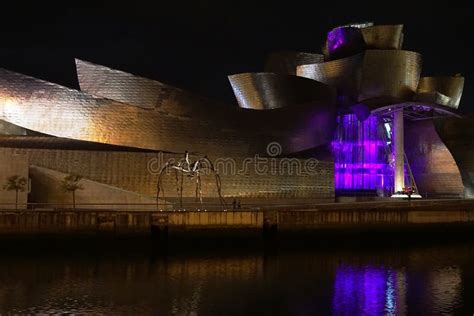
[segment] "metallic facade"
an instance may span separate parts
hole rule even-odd
[[[205,115],[209,116],[216,112],[219,115],[229,107],[227,104],[222,104],[169,85],[160,82],[89,62],[76,59],[76,66],[80,87],[82,91],[92,95],[117,101],[145,109],[150,109],[166,114],[193,117],[201,117]]]
[[[344,99],[343,102],[350,104],[357,101],[360,83],[361,73],[361,69],[363,58],[363,54],[359,54],[354,56],[339,59],[326,62],[303,65],[297,67],[297,75],[303,77],[315,80],[336,88],[338,96]]]
[[[76,59],[76,66],[79,84],[82,91],[98,96],[138,106],[147,109],[153,109],[160,106],[160,97],[167,94],[166,92],[167,86],[154,81],[143,78],[105,67],[102,67],[91,63]]]
[[[279,74],[283,74],[296,75],[296,68],[301,65],[317,63],[320,63],[324,61],[324,55],[320,54],[309,53],[299,52],[283,51],[281,52],[277,52],[270,54],[265,62],[264,71]]]
[[[284,75],[269,73],[243,73],[229,76],[229,80],[234,91],[239,107],[256,110],[261,110],[281,108],[301,104],[316,103],[325,104],[335,104],[336,99],[336,94],[333,88],[324,84],[311,80],[294,76]]]
[[[385,105],[398,102],[411,101],[417,91],[420,77],[422,62],[421,55],[415,52],[396,50],[366,50],[365,52],[349,57],[333,60],[327,62],[300,66],[297,69],[297,75],[328,84],[337,88],[339,101],[349,105],[359,102],[364,102],[377,105]]]
[[[474,135],[474,117],[472,116],[461,118],[453,118],[438,120],[435,121],[436,130],[444,143],[451,153],[459,169],[465,189],[465,197],[470,198],[474,198],[474,141],[473,143]]]
[[[421,77],[417,90],[417,99],[421,101],[426,101],[440,104],[457,109],[459,105],[463,91],[464,85],[464,77],[460,76],[455,76],[451,77]]]
[[[31,137],[20,137],[5,143],[0,137],[0,153],[21,155],[31,165],[54,170],[67,174],[72,173],[80,174],[86,179],[135,193],[155,197],[156,193],[159,167],[171,159],[181,159],[183,155],[152,152],[114,151],[104,150],[50,149],[52,141],[44,142],[44,148],[31,148],[34,141]],[[265,203],[265,199],[271,199],[276,202],[286,204],[290,201],[301,203],[309,203],[317,201],[331,201],[334,197],[334,180],[333,163],[321,161],[315,165],[311,172],[293,173],[288,170],[288,162],[277,158],[257,166],[254,161],[244,162],[248,157],[232,157],[236,164],[229,164],[229,158],[216,163],[222,182],[222,192],[228,203],[232,203],[231,198],[235,197],[241,199],[243,203]],[[213,175],[209,174],[202,177],[203,200],[207,202],[219,204],[218,197]],[[159,195],[168,201],[177,202],[175,175],[171,173],[163,177],[164,195]],[[186,178],[183,187],[183,195],[185,202],[195,203],[195,181]]]
[[[464,197],[464,187],[458,166],[451,153],[439,136],[432,120],[424,120],[422,121],[406,122],[405,127],[406,132],[405,145],[407,158],[420,193],[425,197],[430,198],[443,197],[447,198],[460,197]]]
[[[316,106],[312,103],[291,108],[278,109],[267,114],[231,107],[218,118],[196,119],[185,116],[165,115],[161,112],[147,109],[98,97],[33,78],[0,69],[0,118],[18,126],[49,135],[66,138],[129,147],[179,153],[187,151],[196,152],[215,157],[265,154],[267,144],[275,141],[280,143],[284,153],[297,152],[323,145],[331,139],[335,124],[335,104],[326,103]],[[311,87],[320,85],[304,78]]]
[[[403,42],[403,25],[373,25],[373,23],[361,23],[337,27],[328,32],[327,39],[323,49],[327,60],[331,60],[343,58],[355,55],[367,49],[379,49],[383,50],[392,49],[401,49]]]
[[[422,60],[421,55],[415,52],[398,50],[367,50],[364,55],[364,59],[362,67],[362,73],[359,97],[358,98],[360,102],[374,102],[377,104],[387,104],[411,100],[417,89],[421,72]]]
[[[244,165],[251,158],[266,157],[276,165],[262,173],[254,160],[244,172],[221,170],[222,192],[226,199],[238,197],[251,204],[269,200],[285,203],[308,203],[333,200],[336,189],[399,191],[407,179],[417,181],[420,193],[427,196],[474,197],[472,118],[461,118],[457,111],[463,91],[464,77],[420,77],[422,62],[421,54],[403,50],[403,25],[374,25],[370,23],[359,23],[335,28],[329,31],[322,54],[281,52],[270,55],[265,65],[265,72],[232,74],[228,78],[238,104],[222,104],[160,82],[88,62],[75,60],[81,92],[0,68],[0,152],[19,153],[26,157],[30,165],[63,173],[79,173],[89,180],[148,197],[156,195],[158,172],[150,172],[148,163],[154,159],[180,159],[185,152],[214,161],[232,162],[235,167]],[[202,178],[203,196],[210,203],[219,201],[214,177]],[[314,174],[288,173],[288,164],[301,165],[316,157],[321,159],[314,168]],[[163,181],[167,201],[176,202],[176,179],[171,176]],[[192,202],[195,197],[195,182],[184,186],[183,199]],[[277,144],[277,151],[269,151],[269,144]]]
[[[118,101],[151,109],[161,114],[180,117],[184,120],[196,119],[203,124],[207,122],[213,126],[225,125],[224,129],[235,128],[234,133],[241,138],[245,135],[242,129],[250,131],[251,135],[260,134],[271,134],[272,140],[264,136],[261,142],[277,141],[282,144],[284,152],[297,152],[321,145],[330,141],[334,125],[330,117],[335,114],[334,100],[330,99],[320,103],[312,101],[320,101],[321,95],[317,94],[320,90],[313,91],[315,87],[331,92],[332,89],[319,84],[295,80],[297,84],[293,91],[288,91],[286,95],[280,94],[281,98],[286,98],[286,104],[299,107],[294,109],[283,109],[264,114],[236,108],[194,95],[180,89],[163,84],[159,82],[88,62],[76,60],[77,70],[82,90],[90,94]],[[295,63],[319,59],[321,55],[302,53],[296,53]],[[303,102],[313,103],[299,106],[290,100],[295,95]],[[140,92],[142,99],[138,100],[129,97],[135,90]],[[269,85],[268,95],[278,87],[278,81],[275,86]],[[314,96],[304,98],[304,93]],[[284,85],[287,76],[282,76]],[[255,138],[246,142],[255,143]],[[193,142],[189,138],[181,141]],[[144,104],[138,101],[148,99]],[[304,130],[309,133],[303,135]],[[218,150],[223,151],[220,145]],[[321,133],[325,128],[327,132]],[[302,119],[305,115],[308,119]]]
[[[403,25],[377,25],[361,28],[362,35],[366,45],[367,49],[401,49],[403,42]]]
[[[325,60],[331,60],[343,58],[355,55],[365,50],[366,49],[366,45],[364,41],[360,27],[348,26],[340,26],[342,27],[337,27],[328,32],[327,37],[326,43],[324,47]]]

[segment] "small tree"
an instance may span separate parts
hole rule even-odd
[[[75,194],[76,190],[82,190],[83,188],[81,184],[78,183],[82,180],[82,176],[75,174],[70,174],[65,177],[62,182],[62,188],[64,192],[68,192],[72,193],[73,207],[74,211],[76,209],[75,204]]]
[[[18,175],[14,175],[9,177],[8,177],[6,182],[3,188],[8,191],[15,191],[16,196],[15,203],[15,209],[18,209],[18,204],[19,192],[24,192],[26,187],[27,181],[27,179]]]

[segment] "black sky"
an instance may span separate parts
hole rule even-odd
[[[424,4],[414,0],[409,2],[378,1],[376,5],[353,0],[349,5],[339,1],[276,1],[265,3],[254,1],[209,1],[155,1],[146,3],[137,1],[96,1],[90,4],[60,2],[42,2],[2,4],[2,15],[0,21],[0,67],[41,78],[74,88],[78,88],[74,62],[75,57],[152,78],[225,101],[235,102],[226,75],[235,73],[262,70],[265,56],[274,50],[292,50],[312,52],[320,52],[326,33],[331,27],[352,22],[372,21],[378,24],[405,24],[405,38],[404,49],[421,52],[424,60],[423,74],[428,75],[448,75],[460,73],[467,77],[461,109],[474,113],[473,35],[472,26],[474,17],[472,6],[453,1],[440,5],[434,1]]]

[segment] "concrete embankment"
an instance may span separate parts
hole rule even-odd
[[[79,209],[75,211],[65,209],[47,210],[0,210],[0,234],[93,233],[108,232],[116,234],[152,234],[157,232],[167,234],[210,232],[244,232],[248,231],[261,232],[304,232],[329,230],[333,231],[353,229],[360,230],[380,229],[387,228],[393,230],[408,228],[422,229],[435,225],[450,226],[474,224],[474,200],[434,200],[428,201],[419,201],[387,203],[385,202],[324,204],[308,206],[286,206],[260,207],[235,211],[215,211],[209,212],[188,211],[184,212],[172,211],[126,211]]]

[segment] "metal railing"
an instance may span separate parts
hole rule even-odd
[[[167,208],[151,203],[86,203],[76,204],[75,207],[71,204],[49,203],[17,203],[0,203],[0,211],[38,211],[42,212],[53,211],[101,211],[122,212],[141,211],[148,212],[165,211],[182,212],[191,211],[214,212],[221,212],[225,211],[232,212],[285,210],[306,210],[325,209],[352,208],[357,209],[362,208],[367,208],[404,207],[410,201],[404,200],[398,200],[389,199],[381,201],[347,202],[315,203],[317,202],[299,203],[242,203],[240,208],[233,208],[233,204],[227,205],[226,210],[220,203],[207,203],[202,205],[198,203],[190,203],[184,204],[182,208],[174,207],[177,205],[169,204]],[[466,204],[474,204],[474,199],[467,199],[453,198],[451,199],[428,199],[412,201],[410,202],[412,206],[440,205],[457,203]]]

